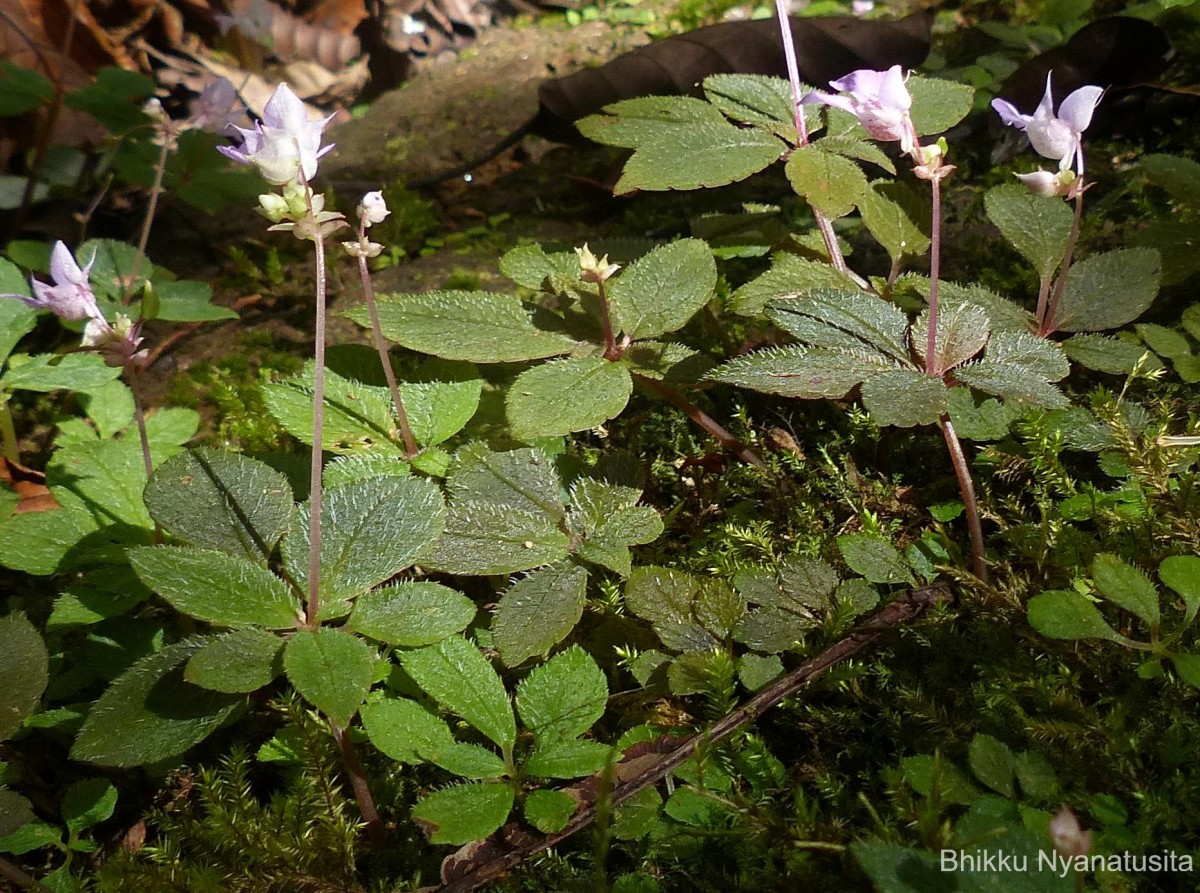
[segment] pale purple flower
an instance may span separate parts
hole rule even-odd
[[[254,164],[266,180],[275,185],[284,185],[297,179],[301,174],[306,184],[316,176],[318,159],[332,149],[332,145],[321,147],[322,131],[332,119],[333,115],[321,120],[309,121],[305,104],[284,84],[280,84],[264,109],[263,120],[250,130],[230,125],[241,135],[243,142],[240,147],[218,147],[222,153],[238,162]]]
[[[382,223],[390,213],[381,191],[373,191],[365,194],[359,205],[359,214],[364,226],[368,227],[374,224]]]
[[[1090,124],[1094,111],[1102,96],[1103,89],[1096,86],[1084,86],[1074,91],[1063,100],[1056,115],[1054,111],[1051,82],[1052,73],[1048,73],[1044,97],[1032,115],[1021,114],[1011,103],[1002,99],[994,99],[991,105],[1005,123],[1026,133],[1034,150],[1044,157],[1058,160],[1060,170],[1066,170],[1074,163],[1076,172],[1081,175],[1084,169],[1082,134]]]
[[[821,103],[853,114],[874,139],[885,141],[900,141],[903,153],[912,153],[917,144],[917,135],[910,116],[912,98],[907,88],[901,67],[897,64],[886,71],[859,70],[829,84],[845,96],[812,91],[803,98],[802,104]]]
[[[236,90],[232,83],[225,77],[220,77],[211,82],[193,103],[191,110],[191,123],[194,127],[216,133],[223,132],[231,123],[231,113],[238,98]]]
[[[1083,829],[1077,818],[1069,808],[1063,807],[1055,815],[1049,825],[1049,833],[1053,847],[1060,855],[1069,859],[1087,855],[1091,848],[1092,840],[1091,833]]]
[[[6,294],[2,296],[18,299],[36,310],[49,310],[62,319],[72,321],[88,319],[104,320],[89,282],[89,273],[94,259],[81,269],[69,249],[62,241],[58,241],[52,250],[50,261],[50,275],[53,285],[48,285],[34,278],[30,279],[33,297],[17,294]]]

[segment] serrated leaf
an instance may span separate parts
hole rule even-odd
[[[838,218],[850,213],[863,200],[868,190],[868,184],[865,176],[857,164],[841,156],[822,150],[817,143],[795,148],[787,162],[785,171],[792,188],[807,200],[813,208],[831,218]]]
[[[721,639],[730,635],[745,609],[745,604],[724,581],[702,578],[670,569],[650,566],[635,568],[628,578],[625,591],[625,602],[630,611],[652,623],[656,633],[667,647],[677,651],[692,652],[706,652],[718,646]]]
[[[1194,688],[1200,689],[1200,655],[1180,652],[1175,652],[1171,656],[1172,663],[1179,678]]]
[[[5,362],[21,338],[35,327],[37,320],[37,313],[31,308],[14,299],[0,301],[0,363]],[[11,262],[0,258],[0,293],[9,294],[28,294],[28,287],[18,269]]]
[[[210,690],[231,693],[247,693],[255,691],[267,685],[284,671],[279,657],[285,641],[279,636],[258,628],[246,628],[231,631],[211,638],[187,663],[184,674],[184,680]]]
[[[1155,628],[1160,620],[1158,594],[1153,584],[1143,572],[1112,554],[1102,553],[1093,558],[1092,577],[1099,594],[1109,601],[1130,612]]]
[[[141,580],[178,610],[195,618],[227,626],[255,625],[273,629],[291,629],[301,618],[300,604],[286,583],[265,567],[221,551],[179,546],[146,546],[129,549],[130,562]]]
[[[632,378],[623,364],[612,362],[601,357],[587,357],[553,360],[527,370],[519,375],[509,391],[507,401],[507,416],[515,437],[527,441],[542,437],[559,436],[600,426],[623,410],[632,392]]]
[[[1009,400],[1054,408],[1067,406],[1067,399],[1049,382],[1059,380],[1069,372],[1069,362],[1059,347],[1053,342],[1025,333],[1000,332],[991,338],[983,359],[960,367],[955,372],[955,377],[971,386]]]
[[[623,359],[633,373],[653,379],[676,383],[690,384],[696,382],[711,370],[714,364],[710,356],[677,343],[666,343],[654,341],[640,341],[632,344],[623,354]]]
[[[561,331],[561,322],[548,312],[535,310],[512,296],[485,292],[436,291],[423,294],[382,296],[377,302],[381,328],[387,338],[409,349],[449,359],[482,363],[515,362],[550,357],[570,352],[578,343]],[[366,307],[352,308],[346,315],[361,325],[370,325]]]
[[[457,433],[471,420],[479,405],[483,382],[474,365],[435,358],[424,363],[398,386],[413,435],[420,445],[427,447],[442,443]]]
[[[401,654],[400,661],[405,670],[421,688],[446,709],[457,714],[507,752],[511,751],[516,737],[515,717],[503,683],[489,662],[473,644],[458,636],[452,636],[435,645]]]
[[[912,98],[911,118],[918,134],[922,136],[943,133],[962,121],[972,109],[975,89],[964,84],[936,78],[915,76],[909,78],[906,85]]]
[[[821,289],[810,292],[804,299],[770,308],[769,317],[802,342],[813,346],[849,349],[853,347],[869,348],[904,365],[911,363],[907,346],[908,319],[896,306],[878,297],[856,291]]]
[[[325,373],[325,392],[322,443],[323,449],[340,454],[353,453],[384,448],[400,457],[399,430],[392,416],[392,401],[388,389],[363,384],[341,376],[327,369]],[[309,362],[300,376],[264,385],[262,391],[264,401],[271,414],[292,436],[311,447],[313,435],[314,368]]]
[[[508,784],[487,782],[452,786],[433,793],[421,799],[412,809],[411,816],[432,843],[461,845],[486,838],[500,827],[508,817],[514,801],[513,789]]]
[[[856,138],[852,133],[824,136],[811,144],[823,151],[853,159],[870,162],[895,175],[897,170],[889,157],[875,143]]]
[[[0,679],[5,680],[0,687],[0,742],[11,737],[20,726],[24,718],[36,708],[48,683],[49,661],[47,649],[40,634],[23,613],[15,612],[0,618]]]
[[[150,514],[166,531],[192,545],[218,549],[265,564],[285,530],[293,509],[292,492],[285,476],[268,466],[240,454],[210,449],[198,449],[180,454],[162,463],[147,484],[143,495]]]
[[[742,685],[750,691],[757,691],[784,673],[783,661],[776,655],[764,655],[748,653],[738,658],[738,678]]]
[[[1083,334],[1073,336],[1060,344],[1069,359],[1089,369],[1107,373],[1125,375],[1131,372],[1146,352],[1144,348],[1121,338],[1092,334]]]
[[[376,656],[370,647],[356,636],[332,627],[322,627],[315,630],[299,630],[288,642],[283,654],[283,663],[288,679],[300,694],[341,728],[347,727],[361,705],[374,679]]]
[[[577,799],[566,792],[547,789],[539,789],[530,792],[526,797],[524,808],[525,819],[535,828],[545,834],[555,833],[564,828],[579,805]]]
[[[1033,195],[1022,185],[1010,183],[990,189],[985,196],[985,212],[1002,234],[1025,259],[1029,261],[1040,278],[1048,279],[1063,259],[1072,224],[1072,215],[1063,201],[1058,197]]]
[[[371,743],[388,757],[401,763],[414,764],[430,760],[430,755],[444,751],[456,743],[445,721],[431,713],[417,702],[406,698],[386,698],[364,705],[360,711],[361,721]]]
[[[794,102],[789,85],[780,78],[754,74],[720,73],[706,77],[703,82],[704,93],[709,102],[727,116],[739,122],[764,127],[790,141],[795,142]]]
[[[78,519],[69,511],[48,511],[17,514],[0,524],[0,564],[11,569],[34,575],[46,576],[65,568],[64,563],[73,563],[78,557],[74,547],[96,526],[87,518]]]
[[[827,263],[810,260],[791,254],[779,254],[774,257],[771,269],[737,289],[729,300],[729,309],[739,315],[754,316],[762,313],[769,303],[789,301],[800,298],[817,289],[841,291],[853,289],[855,284],[848,277]]]
[[[656,511],[649,507],[636,505],[642,493],[636,489],[584,478],[576,482],[572,490],[571,522],[573,529],[583,536],[576,553],[579,558],[600,564],[625,576],[631,572],[631,560],[629,546],[650,543],[662,533],[663,525]]]
[[[535,655],[544,655],[571,632],[582,616],[585,603],[587,574],[583,568],[571,563],[561,562],[538,570],[513,584],[502,596],[497,606],[492,626],[495,644],[505,665],[515,666]]]
[[[742,180],[764,169],[782,157],[787,146],[778,138],[762,130],[735,126],[722,120],[718,122],[689,123],[649,130],[647,139],[637,145],[614,189],[616,195],[636,191],[690,190],[724,185]],[[687,158],[687,164],[680,164],[680,158]]]
[[[1192,355],[1190,342],[1184,334],[1176,330],[1154,324],[1138,324],[1134,328],[1140,338],[1156,353],[1160,356],[1175,360]]]
[[[498,507],[509,507],[519,511],[548,515],[557,521],[566,518],[566,508],[563,504],[560,481],[552,460],[539,449],[528,448],[499,452],[492,451],[484,443],[472,443],[459,450],[455,457],[455,466],[446,486],[454,502],[490,503]]]
[[[607,295],[615,333],[621,333],[633,339],[651,338],[679,329],[713,297],[717,280],[716,265],[709,247],[700,239],[685,239],[657,248],[635,261],[607,283]]]
[[[35,817],[30,801],[25,797],[0,786],[0,841],[8,837],[23,826],[34,821]]]
[[[653,786],[641,790],[615,810],[612,827],[614,836],[620,840],[634,840],[644,836],[650,832],[658,821],[662,810],[662,797]]]
[[[1093,255],[1073,264],[1067,275],[1064,291],[1051,321],[1054,329],[1072,332],[1092,332],[1118,328],[1140,316],[1152,303],[1158,291],[1161,268],[1158,252],[1150,248],[1127,248]]]
[[[1158,574],[1163,583],[1181,596],[1186,606],[1185,625],[1189,625],[1200,611],[1200,557],[1190,556],[1172,556],[1165,559],[1159,565]]]
[[[569,537],[559,528],[555,519],[543,513],[526,512],[489,503],[473,502],[456,502],[450,506],[443,534],[422,558],[423,566],[448,573],[481,575],[513,573],[545,565],[566,556],[569,551]]]
[[[751,611],[741,618],[733,633],[735,639],[755,651],[767,654],[774,654],[788,650],[803,641],[807,633],[819,625],[819,620],[810,615],[799,614],[776,607],[762,607]]]
[[[76,834],[109,818],[115,809],[118,797],[117,789],[109,780],[102,778],[87,778],[74,783],[65,792],[62,799],[62,817],[70,833]]]
[[[14,357],[8,369],[0,380],[0,388],[6,391],[21,390],[48,392],[58,390],[87,391],[103,387],[120,376],[121,369],[108,366],[99,355],[91,353],[73,353],[64,355],[51,354],[22,357],[19,365]]]
[[[982,350],[987,343],[990,332],[990,321],[985,311],[968,303],[961,303],[942,310],[938,317],[935,345],[934,368],[936,373],[943,373],[971,359]],[[914,350],[921,364],[925,364],[927,343],[929,313],[924,312],[912,329],[911,339]]]
[[[242,701],[240,697],[211,691],[186,683],[183,678],[183,665],[208,641],[207,637],[197,636],[167,647],[138,661],[115,680],[90,710],[71,751],[71,758],[100,765],[126,768],[153,763],[179,755],[209,735],[227,720]]]
[[[533,777],[568,779],[591,775],[603,769],[612,756],[613,749],[608,745],[596,741],[584,739],[574,739],[536,745],[524,764],[524,771]]]
[[[357,599],[347,625],[349,629],[388,644],[411,647],[433,644],[464,629],[475,618],[476,604],[464,595],[443,585],[430,582],[402,582],[365,593]]]
[[[837,542],[846,564],[854,571],[873,583],[903,583],[916,586],[916,581],[903,557],[889,541],[877,534],[863,532],[838,537]]]
[[[573,252],[547,252],[539,245],[523,245],[505,252],[499,262],[500,272],[520,286],[537,291],[545,289],[560,293],[567,286],[579,284],[581,269],[577,255]]]
[[[1153,153],[1143,156],[1139,161],[1139,166],[1151,182],[1165,189],[1176,200],[1200,209],[1200,163],[1185,157],[1160,153]]]
[[[447,513],[438,486],[423,478],[386,476],[352,482],[326,491],[323,497],[320,590],[322,603],[352,600],[413,564],[441,536]],[[296,513],[281,545],[286,569],[302,590],[307,592],[310,548],[309,506],[305,502]]]
[[[929,204],[904,182],[886,180],[877,180],[872,183],[858,204],[863,222],[872,235],[888,253],[893,262],[907,257],[922,255],[930,245],[929,229],[931,225]]]
[[[1061,590],[1047,590],[1029,600],[1027,607],[1028,622],[1039,632],[1051,638],[1074,640],[1090,638],[1121,642],[1121,637],[1109,626],[1094,603],[1078,592]]]
[[[801,344],[782,348],[770,348],[733,359],[707,376],[711,380],[764,392],[805,399],[840,398],[865,379],[896,368],[895,362],[874,352],[807,348]]]
[[[949,409],[948,390],[941,378],[930,376],[917,370],[897,369],[883,372],[867,379],[862,385],[862,399],[874,422],[880,426],[911,427],[936,423]]]
[[[1005,797],[1012,799],[1016,797],[1015,782],[1016,765],[1014,755],[1007,745],[992,736],[977,733],[970,743],[968,750],[969,765],[978,780],[988,787]]]
[[[24,825],[5,837],[0,839],[0,852],[6,852],[19,855],[48,846],[62,846],[62,829],[55,825],[34,821]]]
[[[548,745],[578,737],[588,730],[604,713],[608,696],[607,681],[603,673],[590,655],[576,645],[556,655],[544,664],[534,668],[517,688],[516,705],[523,725],[531,731],[537,745]]]
[[[1007,436],[1011,424],[1015,417],[1015,413],[998,400],[990,398],[981,400],[977,405],[975,396],[970,388],[961,387],[949,389],[949,413],[957,435],[962,439],[977,441],[992,441],[999,440]]]
[[[686,96],[647,96],[618,101],[604,107],[603,113],[586,117],[576,122],[576,126],[586,138],[605,145],[634,149],[654,139],[666,128],[698,124],[727,125],[725,118],[716,107],[698,98]]]

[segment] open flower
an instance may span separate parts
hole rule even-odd
[[[1024,131],[1035,151],[1044,157],[1058,160],[1060,170],[1065,170],[1074,163],[1076,172],[1081,175],[1084,169],[1082,134],[1090,124],[1093,113],[1103,94],[1102,88],[1095,86],[1084,86],[1071,93],[1063,101],[1056,116],[1054,111],[1051,81],[1053,73],[1049,73],[1043,98],[1032,115],[1021,114],[1008,100],[994,99],[991,106],[1000,116],[1004,123]]]
[[[318,159],[332,149],[333,145],[321,147],[322,132],[333,116],[321,120],[309,121],[305,104],[284,84],[280,84],[264,108],[263,120],[251,130],[231,125],[241,136],[243,141],[241,147],[218,147],[222,153],[236,161],[255,165],[266,180],[275,185],[284,185],[302,176],[306,184],[316,176]]]
[[[885,141],[899,141],[903,152],[911,154],[917,145],[917,135],[910,116],[912,101],[901,67],[897,65],[885,71],[859,70],[829,83],[833,88],[850,96],[836,95],[815,91],[809,93],[802,100],[802,104],[819,103],[845,111],[855,116],[874,139]]]
[[[50,261],[50,275],[53,285],[48,285],[34,278],[30,280],[34,297],[17,294],[6,294],[2,296],[18,299],[37,310],[49,310],[62,319],[73,321],[89,319],[104,319],[89,282],[89,272],[93,262],[81,269],[69,249],[62,241],[58,241],[52,250]]]

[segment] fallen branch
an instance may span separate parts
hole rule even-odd
[[[692,757],[698,748],[716,743],[755,719],[828,669],[873,644],[889,630],[914,619],[934,604],[950,601],[951,596],[943,585],[935,585],[912,590],[900,596],[877,612],[839,641],[760,691],[740,707],[705,730],[677,743],[667,742],[669,750],[661,756],[642,753],[627,757],[616,765],[616,782],[606,798],[606,809],[619,806],[644,789],[657,784]],[[524,860],[559,843],[591,824],[597,818],[594,804],[579,811],[562,830],[554,834],[534,837],[516,830],[517,843],[513,846],[514,830],[506,826],[489,839],[465,848],[447,859],[443,867],[443,885],[423,890],[440,893],[468,893],[511,870]],[[634,765],[638,766],[630,777],[623,777]],[[640,768],[650,759],[650,765]]]

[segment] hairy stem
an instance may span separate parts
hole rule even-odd
[[[697,749],[718,742],[753,721],[785,698],[793,695],[813,679],[877,641],[891,629],[914,619],[934,604],[948,602],[949,594],[941,585],[907,591],[870,617],[845,637],[760,691],[743,705],[706,729],[681,742],[666,740],[658,742],[660,758],[614,786],[606,799],[610,809],[620,806],[641,791],[660,782],[674,770],[693,759]],[[501,837],[491,838],[501,853],[485,861],[460,866],[464,873],[438,888],[439,893],[469,893],[535,855],[558,844],[595,821],[598,810],[594,804],[577,812],[562,830],[510,849]],[[651,755],[641,752],[636,758],[640,764]],[[495,851],[484,848],[483,853]]]
[[[386,833],[367,779],[364,767],[346,729],[331,723],[331,727],[342,757],[358,807],[367,831],[368,838],[375,849],[381,848],[386,842]]]
[[[124,374],[132,396],[135,422],[138,430],[145,473],[148,481],[152,475],[154,469],[148,433],[145,421],[145,414],[139,379],[140,372],[137,366],[137,361],[131,358],[125,365]],[[156,519],[155,524],[155,542],[161,544],[163,539],[161,526]]]
[[[766,468],[764,461],[753,451],[742,443],[715,420],[705,413],[678,391],[655,379],[636,374],[632,377],[640,384],[683,412],[697,424],[716,439],[728,450],[744,461],[761,468]]]
[[[359,252],[358,263],[364,296],[368,309],[372,327],[373,340],[381,362],[386,380],[391,393],[394,409],[404,444],[407,457],[411,460],[419,452],[402,399],[390,357],[387,343],[382,332],[376,303],[365,253]],[[365,217],[360,221],[359,232],[359,246],[366,245],[365,224]]]
[[[987,584],[989,578],[986,562],[980,515],[971,473],[958,437],[948,415],[943,415],[940,422],[951,460],[958,480],[970,536],[973,562],[973,571],[976,577]]]
[[[787,0],[775,0],[776,13],[780,26],[786,64],[793,100],[793,113],[799,146],[805,146],[810,142],[801,102],[803,95],[799,76],[797,59]],[[812,208],[817,227],[820,233],[831,263],[836,270],[845,273],[848,269],[830,220],[816,208]]]
[[[940,178],[935,176],[931,180],[931,213],[932,217],[931,232],[929,311],[925,359],[926,373],[930,375],[940,375],[942,371],[936,361],[938,310],[938,296],[940,271],[941,223],[941,201]]]
[[[1075,194],[1075,209],[1071,228],[1058,277],[1053,290],[1053,294],[1044,310],[1044,314],[1040,315],[1037,320],[1039,336],[1045,337],[1055,331],[1053,323],[1057,308],[1065,290],[1066,281],[1073,258],[1073,253],[1079,236],[1084,202],[1084,187],[1081,182]]]
[[[325,376],[326,310],[326,269],[324,239],[319,227],[315,227],[313,236],[316,279],[316,296],[313,407],[313,439],[310,468],[310,547],[306,620],[309,627],[316,628],[320,605],[319,593],[321,568],[322,498],[323,493],[322,474]],[[311,189],[309,189],[309,218],[314,218],[311,203]]]
[[[604,281],[597,282],[600,318],[605,342],[605,351],[603,355],[605,359],[615,360],[620,358],[621,350],[616,341],[611,319]]]

